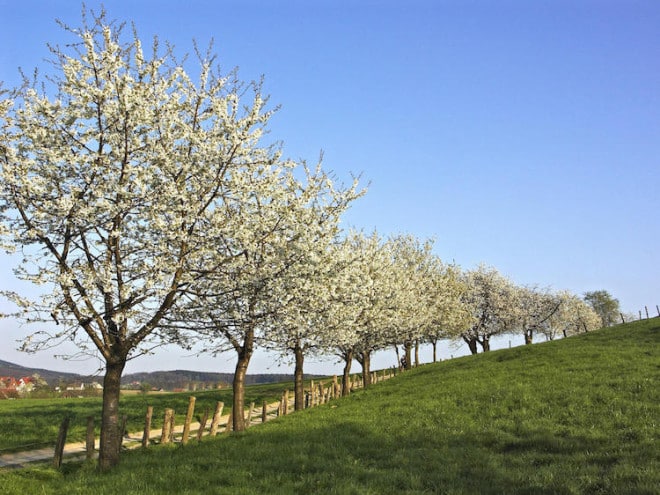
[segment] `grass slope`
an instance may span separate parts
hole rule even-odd
[[[119,467],[107,475],[96,474],[93,464],[69,465],[61,473],[47,467],[0,473],[0,485],[5,493],[50,493],[147,494],[173,493],[186,494],[330,493],[345,494],[508,494],[660,494],[659,428],[660,410],[658,344],[660,340],[660,320],[656,319],[607,329],[559,341],[500,351],[428,365],[331,404],[291,415],[239,434],[186,446],[154,448],[125,454]]]

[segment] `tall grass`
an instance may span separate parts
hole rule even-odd
[[[472,356],[422,367],[328,405],[287,416],[240,434],[174,447],[160,447],[125,454],[118,469],[104,475],[97,474],[92,464],[68,465],[63,471],[41,468],[1,473],[0,482],[5,493],[58,493],[141,494],[179,493],[198,494],[321,493],[354,494],[660,494],[660,408],[658,344],[660,340],[660,320],[656,319],[608,329],[559,341]]]

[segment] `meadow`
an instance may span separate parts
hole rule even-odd
[[[0,429],[3,433],[0,437],[0,453],[37,448],[54,445],[56,440],[61,422],[66,417],[70,417],[70,426],[67,438],[68,442],[85,441],[88,416],[95,417],[95,428],[97,439],[100,432],[101,398],[90,398],[21,399],[0,401]],[[217,401],[222,401],[225,405],[225,415],[231,410],[233,395],[231,389],[224,389],[180,393],[136,394],[122,395],[120,402],[120,413],[127,416],[127,430],[134,433],[143,431],[147,407],[151,405],[154,409],[152,428],[162,428],[165,407],[174,409],[179,419],[177,424],[182,424],[191,394],[196,397],[196,415],[202,415],[207,408],[212,417]],[[246,386],[246,401],[248,405],[253,402],[260,407],[264,400],[271,402],[278,400],[285,389],[293,390],[293,381],[271,384]]]
[[[343,494],[660,494],[660,361],[659,357],[660,319],[655,318],[546,343],[498,351],[426,365],[326,405],[285,416],[249,430],[182,445],[159,446],[124,453],[121,464],[110,473],[98,474],[92,462],[66,464],[60,471],[44,466],[0,472],[0,485],[7,494],[42,493],[155,494],[168,493],[191,494],[329,493]]]

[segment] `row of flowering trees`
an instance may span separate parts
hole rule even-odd
[[[443,262],[433,251],[433,244],[405,234],[384,239],[376,233],[369,235],[359,232],[339,233],[335,222],[330,230],[316,231],[309,225],[303,224],[301,235],[287,237],[286,249],[279,245],[279,238],[264,238],[258,266],[246,257],[238,257],[232,269],[213,270],[213,277],[206,277],[201,290],[189,291],[162,326],[188,344],[199,342],[211,352],[234,351],[238,359],[234,381],[234,429],[243,429],[243,384],[250,358],[258,346],[281,355],[283,359],[294,363],[296,409],[303,409],[303,371],[306,357],[337,356],[344,362],[344,388],[349,384],[348,376],[354,361],[360,363],[365,386],[370,386],[370,363],[374,353],[387,348],[403,349],[407,368],[412,364],[412,350],[426,342],[436,347],[438,340],[463,340],[476,355],[479,346],[485,351],[490,351],[490,339],[496,335],[520,333],[530,345],[535,335],[541,334],[550,339],[596,329],[602,325],[599,317],[585,301],[571,293],[516,285],[493,268],[483,266],[467,271]],[[317,223],[323,216],[316,212]]]
[[[264,328],[260,342],[269,349],[294,356],[297,388],[297,403],[302,401],[302,366],[306,355],[336,355],[344,361],[344,383],[354,360],[358,361],[362,368],[365,385],[369,385],[371,356],[376,352],[387,348],[403,349],[407,368],[412,364],[412,351],[424,342],[433,345],[435,361],[438,340],[464,341],[474,355],[480,346],[483,351],[489,351],[491,337],[506,334],[522,334],[527,344],[531,344],[535,335],[542,334],[548,339],[594,330],[602,325],[600,317],[583,299],[566,291],[552,291],[532,286],[518,286],[493,268],[482,265],[472,270],[463,271],[457,266],[444,263],[432,252],[432,241],[421,241],[411,236],[397,236],[384,240],[376,234],[350,233],[341,239],[335,238],[328,246],[327,255],[321,263],[323,275],[302,276],[297,284],[288,285],[285,289],[297,293],[282,308],[283,313],[276,315],[272,328]]]
[[[52,47],[52,72],[43,80],[25,81],[21,87],[0,93],[0,237],[3,248],[20,253],[16,276],[47,288],[41,296],[29,299],[7,291],[2,292],[19,307],[14,318],[41,326],[25,340],[24,350],[36,351],[63,341],[73,341],[79,350],[99,355],[105,364],[99,466],[104,471],[118,463],[121,440],[119,406],[120,381],[126,362],[169,342],[191,347],[201,343],[211,353],[234,352],[237,358],[234,385],[234,430],[243,430],[243,387],[250,360],[257,345],[290,357],[295,364],[297,408],[302,407],[302,373],[306,356],[333,353],[344,360],[347,375],[354,358],[362,365],[368,385],[371,354],[378,350],[401,344],[408,355],[416,342],[463,338],[475,349],[477,341],[487,350],[490,336],[515,328],[528,333],[569,331],[582,324],[574,322],[570,296],[547,304],[539,291],[531,291],[529,305],[495,273],[483,269],[465,273],[433,256],[431,244],[406,235],[384,240],[376,234],[340,233],[340,217],[363,192],[356,183],[339,187],[322,168],[284,159],[279,149],[262,141],[271,114],[259,83],[242,84],[234,73],[220,74],[211,55],[200,53],[194,80],[169,48],[163,52],[155,40],[151,51],[145,51],[137,35],[125,39],[122,29],[102,13],[84,18],[82,28],[68,28],[75,40],[64,48]]]
[[[479,345],[484,351],[490,350],[490,339],[494,336],[509,333],[519,333],[523,335],[526,344],[531,344],[535,335],[540,334],[551,340],[559,335],[566,336],[599,328],[603,325],[601,319],[591,306],[579,297],[567,291],[556,292],[533,286],[518,286],[493,268],[481,266],[476,269],[463,273],[463,280],[465,289],[463,300],[471,316],[471,324],[460,331],[460,337],[468,346],[472,353],[476,354]]]

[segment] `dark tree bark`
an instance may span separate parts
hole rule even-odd
[[[245,334],[243,345],[236,348],[238,355],[234,378],[232,386],[233,390],[232,422],[234,431],[245,431],[245,425],[244,411],[245,407],[245,378],[254,347],[254,329],[250,328]]]
[[[468,346],[469,349],[472,355],[476,355],[478,352],[477,343],[477,339],[473,337],[468,337],[464,335],[462,337]]]
[[[107,363],[103,384],[103,402],[102,411],[101,434],[99,448],[99,461],[98,466],[100,471],[107,471],[118,464],[120,459],[120,451],[122,440],[123,432],[120,431],[120,422],[119,405],[121,376],[126,363],[126,357],[119,356]]]
[[[233,431],[244,431],[245,429],[244,409],[245,399],[245,378],[250,358],[244,355],[240,355],[238,360],[235,371],[233,383],[233,404],[232,408],[233,426]]]
[[[361,364],[362,368],[363,380],[363,385],[365,389],[371,385],[370,359],[370,351],[366,351],[364,352],[359,352],[357,355],[357,361]]]
[[[408,341],[407,340],[404,344],[405,360],[405,369],[408,370],[412,369],[412,342]]]
[[[348,396],[350,393],[350,374],[354,353],[352,349],[346,351],[342,353],[343,355],[344,363],[342,383],[342,396]]]
[[[415,340],[415,367],[419,367],[420,363],[419,354],[419,349],[420,345],[419,340]]]
[[[295,404],[294,408],[296,411],[303,410],[305,405],[304,400],[304,375],[303,371],[304,359],[304,355],[303,350],[298,341],[294,347],[295,359],[294,381],[295,399]]]

